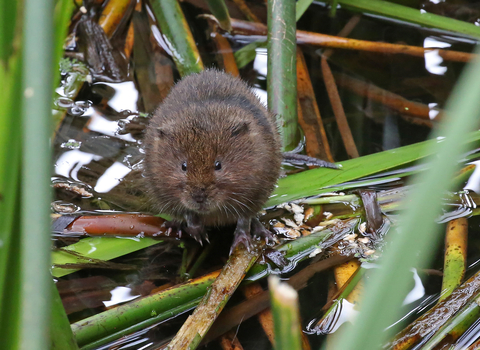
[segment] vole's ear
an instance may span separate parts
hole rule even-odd
[[[247,122],[243,122],[233,127],[231,134],[232,137],[235,137],[246,134],[249,130],[249,123]]]
[[[166,130],[161,127],[159,127],[156,129],[157,133],[156,137],[161,139],[165,138],[167,135],[167,134]]]

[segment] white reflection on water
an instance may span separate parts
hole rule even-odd
[[[115,83],[110,83],[102,82],[101,85],[106,85],[112,88],[116,92],[108,101],[108,105],[118,112],[125,110],[137,111],[138,92],[136,89],[133,81],[125,81],[127,82]]]
[[[267,53],[267,49],[265,48],[256,48],[256,56],[253,63],[253,67],[258,73],[258,74],[266,77],[267,75],[267,60],[268,58]]]
[[[117,287],[110,292],[112,296],[110,301],[105,301],[103,302],[106,307],[108,307],[137,298],[140,295],[132,295],[131,293],[131,289],[126,287]]]
[[[438,54],[438,50],[432,50],[428,52],[425,52],[424,56],[425,62],[425,66],[426,70],[432,74],[439,75],[443,75],[447,72],[447,67],[441,65],[444,61],[442,57]],[[424,41],[424,48],[443,48],[450,47],[451,44],[441,41],[434,37],[427,37]]]
[[[136,140],[130,135],[132,134],[127,134],[121,135],[117,133],[119,127],[118,125],[118,121],[112,121],[107,119],[102,115],[95,111],[95,112],[90,115],[90,121],[88,127],[90,130],[98,132],[108,136],[110,136],[130,142],[135,142]]]
[[[120,183],[121,180],[132,170],[123,164],[119,162],[116,162],[110,166],[102,175],[98,180],[94,189],[97,193],[104,193],[108,192]]]
[[[416,269],[410,269],[413,273],[413,277],[415,284],[412,290],[408,293],[403,302],[403,305],[407,305],[424,297],[425,293],[425,289]]]
[[[475,164],[475,169],[469,178],[467,183],[464,188],[466,190],[471,190],[477,193],[478,194],[480,194],[480,161],[476,161],[469,164]]]
[[[83,166],[95,161],[102,159],[102,157],[94,154],[84,152],[77,150],[72,150],[64,153],[59,157],[55,165],[55,170],[56,174],[79,181],[78,176],[78,172]]]

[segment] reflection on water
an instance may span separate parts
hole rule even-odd
[[[78,171],[83,167],[91,163],[92,159],[98,161],[103,157],[88,153],[77,150],[73,150],[64,153],[59,157],[55,164],[55,174],[78,181]]]
[[[467,183],[464,187],[465,190],[470,190],[478,194],[480,194],[480,161],[476,161],[471,163],[476,165],[476,167],[474,171],[469,178]]]
[[[123,287],[119,286],[121,287],[117,287],[111,291],[111,298],[109,301],[105,301],[103,302],[106,307],[108,307],[129,301],[135,299],[139,296],[138,294],[134,295],[132,294],[132,290],[131,288]]]
[[[309,334],[323,335],[336,332],[344,323],[355,323],[355,318],[358,313],[358,304],[342,298],[339,302],[333,304],[333,309],[328,311],[323,318],[316,317],[310,320],[306,327],[306,332]],[[417,269],[412,269],[412,287],[403,302],[404,309],[409,310],[386,329],[389,329],[398,325],[402,324],[416,314],[420,313],[430,306],[438,300],[439,293],[432,295],[427,295],[424,282],[419,275]],[[368,281],[369,270],[378,268],[377,264],[365,262],[361,266],[368,271],[364,277]]]
[[[306,327],[306,332],[309,334],[323,335],[330,334],[336,332],[345,322],[354,323],[354,320],[357,315],[359,311],[355,309],[355,305],[343,298],[340,303],[335,304],[334,308],[329,316],[323,319],[318,323],[319,320],[315,318],[310,321]]]
[[[438,50],[433,49],[425,53],[425,67],[428,72],[432,74],[439,75],[443,75],[447,72],[448,68],[442,64],[444,61],[442,57],[438,54]],[[451,47],[451,44],[443,41],[437,37],[427,37],[424,41],[424,48],[446,48]]]
[[[138,109],[137,108],[138,92],[135,87],[134,82],[130,81],[118,83],[105,83],[105,82],[94,84],[92,87],[94,90],[96,86],[105,85],[113,89],[115,93],[113,95],[108,101],[108,105],[118,112],[125,110],[130,110],[134,111]]]
[[[108,192],[118,185],[123,178],[131,171],[128,167],[118,162],[116,162],[106,170],[101,176],[98,180],[94,189],[97,193],[104,193]]]
[[[135,139],[129,134],[122,135],[118,134],[118,127],[119,129],[118,121],[107,120],[104,116],[97,112],[93,112],[90,116],[90,121],[88,125],[88,129],[105,135],[115,137],[127,141],[131,142],[135,142]]]
[[[425,296],[425,289],[419,276],[416,269],[410,269],[413,273],[413,277],[415,285],[407,295],[403,301],[403,305],[407,305],[419,300]]]

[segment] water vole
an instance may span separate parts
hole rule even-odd
[[[251,235],[268,235],[269,231],[265,229],[255,216],[265,203],[273,190],[280,173],[282,157],[280,141],[274,117],[265,107],[242,80],[217,70],[207,70],[197,74],[188,76],[175,85],[163,102],[154,112],[145,136],[146,164],[145,176],[158,211],[169,214],[176,220],[176,225],[200,242],[205,235],[205,226],[236,224],[232,249],[241,242],[249,247]]]

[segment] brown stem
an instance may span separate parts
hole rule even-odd
[[[233,1],[235,4],[245,16],[249,21],[256,22],[260,23],[261,22],[258,18],[250,9],[247,5],[244,0],[233,0]]]
[[[367,82],[365,82],[342,73],[335,73],[334,75],[338,86],[349,90],[360,96],[362,96],[366,98],[383,104],[394,110],[395,110],[402,114],[407,115],[429,121],[429,125],[431,126],[431,120],[438,120],[441,113],[437,114],[435,118],[431,118],[430,115],[431,110],[427,105],[420,103],[410,101],[396,94],[383,89]]]
[[[223,63],[223,67],[226,72],[234,76],[239,76],[239,72],[234,55],[233,54],[231,47],[227,39],[216,31],[215,29],[212,29],[211,36],[216,47],[216,50],[222,58],[218,60]]]
[[[300,47],[297,46],[297,68],[298,112],[298,117],[299,123],[304,132],[306,141],[306,152],[309,156],[334,162],[328,142],[321,115],[319,110],[306,64],[305,59]]]
[[[345,49],[366,51],[390,54],[404,54],[419,57],[424,57],[425,53],[433,52],[437,52],[439,56],[448,61],[467,62],[478,55],[469,53],[450,50],[446,50],[434,48],[426,48],[407,45],[386,43],[344,38],[342,37],[297,30],[296,36],[297,40],[297,44],[305,44],[324,47]],[[265,25],[259,23],[255,23],[232,19],[232,23],[233,33],[237,34],[256,35],[267,35],[267,29]]]
[[[333,75],[327,61],[325,57],[322,57],[321,62],[321,66],[324,80],[327,91],[330,101],[337,123],[345,148],[350,158],[357,158],[359,154],[354,141],[343,107]]]
[[[91,236],[106,236],[110,235],[117,236],[134,236],[142,233],[146,237],[152,237],[163,236],[166,229],[162,224],[166,221],[161,218],[147,215],[131,214],[117,214],[113,215],[91,216],[81,216],[74,221],[64,229],[64,234],[73,233],[78,233],[87,234]]]

